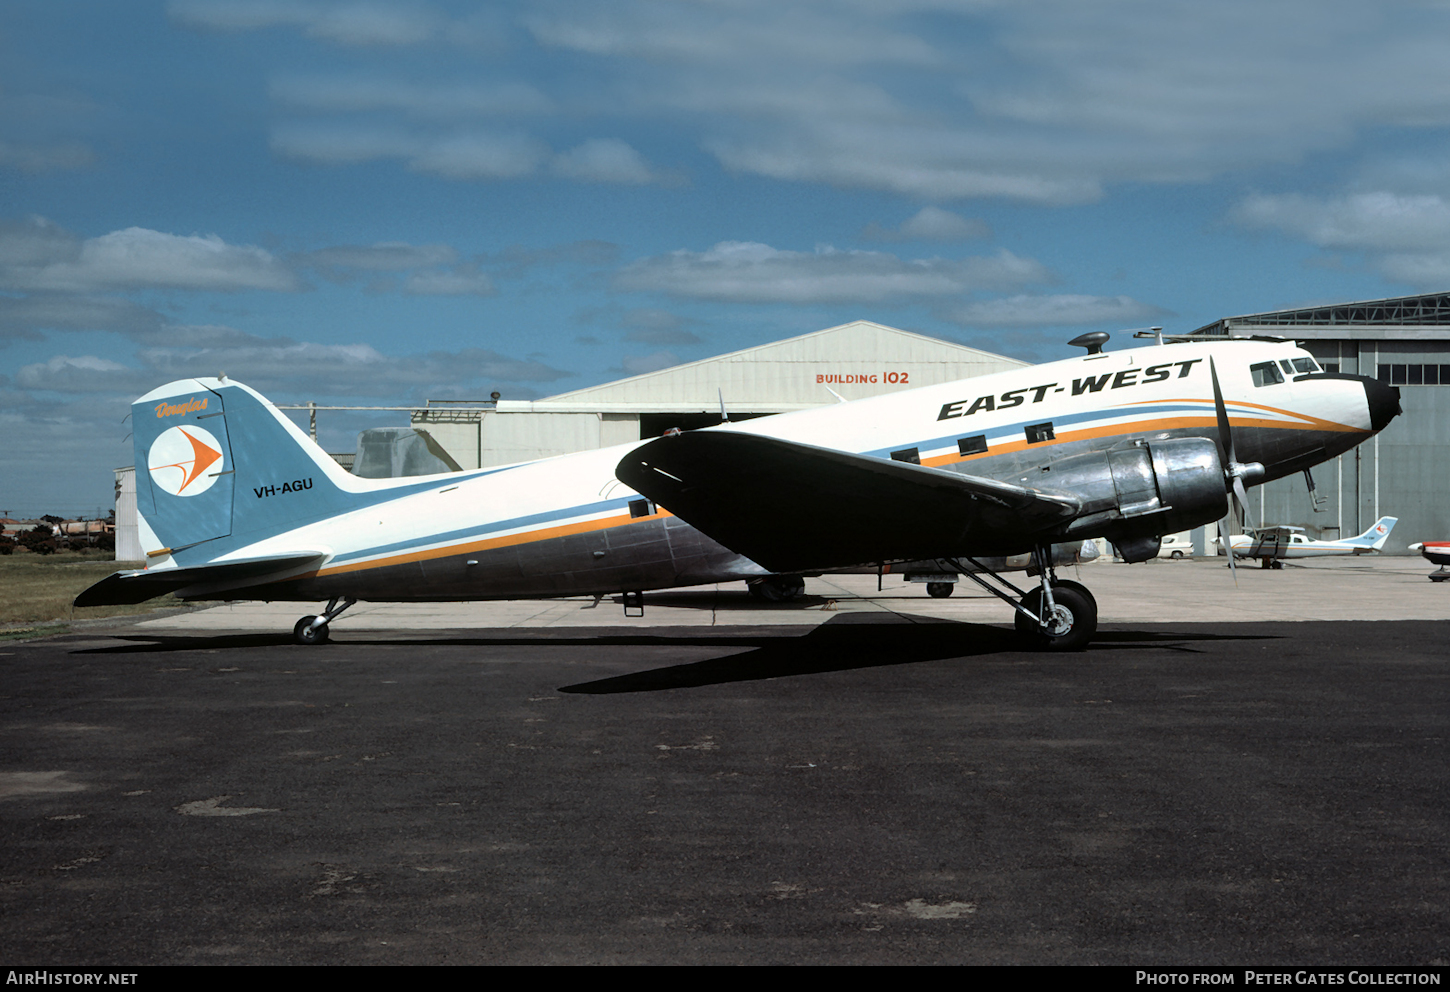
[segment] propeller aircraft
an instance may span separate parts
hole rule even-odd
[[[1398,390],[1368,377],[1323,372],[1307,352],[1284,340],[1191,341],[1106,352],[1101,331],[1079,337],[1090,353],[1054,363],[530,462],[415,478],[363,479],[350,475],[255,390],[222,377],[175,380],[133,404],[139,531],[147,568],[116,573],[80,594],[76,606],[141,602],[170,591],[183,600],[329,601],[323,613],[301,617],[292,634],[302,644],[325,642],[335,618],[356,601],[445,601],[623,594],[626,615],[641,612],[644,590],[739,580],[793,584],[804,574],[915,561],[942,560],[1010,604],[1018,630],[1035,645],[1056,649],[1084,648],[1097,628],[1097,602],[1084,585],[1056,577],[1052,547],[1105,536],[1129,562],[1155,557],[1162,536],[1217,520],[1254,485],[1308,468],[1352,448],[1385,427],[1400,411]],[[1024,591],[1003,578],[995,560],[1031,554],[1038,583]]]
[[[1253,534],[1234,534],[1229,539],[1229,545],[1235,557],[1260,559],[1263,568],[1282,568],[1282,559],[1309,558],[1340,555],[1360,555],[1381,550],[1399,518],[1387,516],[1381,518],[1363,533],[1354,537],[1331,541],[1309,539],[1303,528],[1288,526],[1266,526],[1253,528]],[[1222,548],[1222,538],[1215,539],[1215,544]]]

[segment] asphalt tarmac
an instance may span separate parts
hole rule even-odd
[[[120,625],[0,648],[0,963],[19,965],[580,963],[1444,965],[1450,961],[1450,761],[1450,676],[1442,620],[1109,624],[1084,654],[1025,653],[1006,627],[916,614],[905,601],[891,611],[842,611],[811,625],[485,627],[465,629],[335,629],[333,644],[299,648],[280,630],[192,632]]]

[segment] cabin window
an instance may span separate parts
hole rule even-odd
[[[890,456],[892,460],[916,464],[920,465],[920,459],[919,450],[916,446],[891,452]]]
[[[1284,377],[1274,362],[1266,362],[1249,366],[1255,388],[1284,382]]]
[[[655,511],[653,504],[649,500],[643,499],[629,501],[630,514],[631,518],[639,518],[652,515]]]
[[[1051,422],[1029,425],[1024,427],[1027,443],[1032,444],[1055,440],[1055,433]]]
[[[988,452],[988,443],[985,435],[958,438],[959,454],[964,456]]]

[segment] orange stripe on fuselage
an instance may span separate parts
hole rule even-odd
[[[1305,422],[1316,429],[1339,432],[1353,432],[1361,429],[1295,411],[1242,400],[1233,400],[1233,405],[1240,407],[1246,407],[1271,412]],[[1206,403],[1210,401],[1199,398],[1175,398],[1159,400],[1137,401],[1125,406],[1156,405],[1167,403]],[[1253,425],[1263,425],[1262,421],[1250,421],[1240,421]],[[1217,426],[1216,415],[1213,424]],[[1289,425],[1276,424],[1280,426],[1293,426]]]
[[[591,532],[671,516],[669,512],[661,508],[649,517],[633,518],[626,513],[598,519],[540,529],[486,540],[450,545],[443,547],[394,555],[383,558],[329,567],[294,577],[288,581],[353,572],[429,560],[538,542],[571,535]]]
[[[1040,449],[1072,442],[1128,434],[1187,428],[1210,428],[1217,431],[1216,417],[1181,417],[1124,424],[1112,424],[1099,427],[1058,433],[1053,441],[1028,443],[1026,439],[993,445],[988,451],[963,456],[957,452],[922,459],[921,464],[932,467],[956,464],[1025,450],[1030,447]],[[1322,430],[1340,432],[1352,432],[1360,429],[1270,407],[1246,403],[1268,411],[1286,413],[1310,424],[1287,424],[1281,421],[1256,418],[1238,418],[1233,420],[1234,427],[1262,427],[1291,430]],[[1169,400],[1152,402],[1186,402]]]

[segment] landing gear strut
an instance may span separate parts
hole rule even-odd
[[[1051,562],[1051,547],[1045,546],[1033,550],[1040,577],[1039,588],[1028,591],[1019,589],[1000,575],[970,558],[965,560],[975,566],[975,570],[959,566],[959,571],[1014,608],[1016,630],[1035,647],[1046,650],[1069,651],[1083,650],[1096,632],[1098,611],[1095,599],[1085,586],[1070,580],[1058,580]],[[1006,593],[987,583],[976,571],[985,573],[1020,597],[1017,603]]]
[[[329,637],[329,622],[334,619],[357,601],[353,596],[332,597],[327,608],[322,615],[311,615],[302,617],[293,628],[293,637],[297,644],[308,645],[327,643]]]

